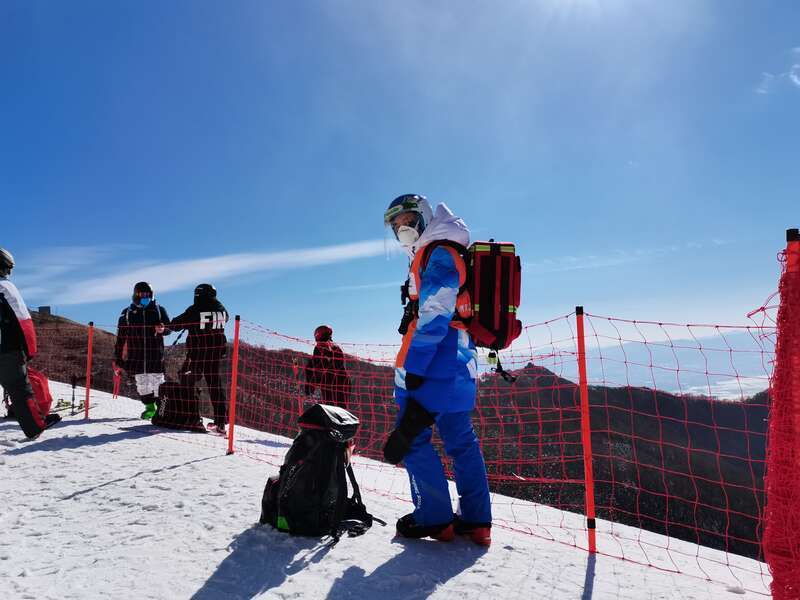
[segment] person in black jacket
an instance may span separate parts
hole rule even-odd
[[[227,403],[220,373],[221,362],[227,351],[227,341],[224,329],[229,317],[225,308],[217,298],[217,292],[213,285],[204,282],[195,288],[193,304],[171,322],[170,327],[174,330],[188,330],[186,361],[182,369],[182,380],[188,385],[194,386],[201,378],[205,379],[214,412],[214,420],[208,429],[224,435],[227,421]]]
[[[340,347],[332,341],[332,329],[326,325],[319,325],[314,333],[316,343],[312,357],[308,360],[305,371],[305,377],[306,381],[305,390],[306,395],[311,395],[318,386],[323,403],[339,406],[347,410],[351,392],[351,386],[349,377],[345,366],[344,355]]]
[[[34,399],[34,393],[28,375],[27,363],[34,357],[37,351],[37,339],[31,316],[16,286],[8,279],[15,264],[13,257],[7,250],[0,248],[0,385],[9,396],[11,401],[11,414],[15,416],[28,439],[34,439],[45,429],[61,420],[58,414],[42,415]]]
[[[155,301],[153,290],[148,282],[139,282],[134,287],[131,304],[123,310],[119,319],[113,366],[116,375],[122,369],[134,376],[137,392],[146,408],[140,417],[149,420],[156,414],[159,386],[165,381],[164,370],[164,336],[170,332],[167,327],[170,321],[166,310]]]

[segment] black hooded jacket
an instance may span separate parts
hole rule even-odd
[[[180,315],[173,320],[170,325],[173,330],[188,330],[187,343],[187,358],[191,361],[210,361],[219,360],[226,355],[227,343],[224,329],[229,317],[225,307],[215,298],[198,298],[193,305],[189,307]]]
[[[169,333],[169,325],[170,321],[166,310],[155,301],[151,301],[146,308],[133,303],[122,312],[118,322],[118,329],[114,355],[116,363],[131,374],[152,373],[163,373],[164,346],[163,335]],[[166,328],[163,334],[157,334],[155,328],[159,324],[163,324]]]

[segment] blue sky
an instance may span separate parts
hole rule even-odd
[[[150,279],[162,304],[175,315],[189,304],[195,283],[212,281],[229,310],[272,329],[306,337],[320,321],[332,324],[339,340],[393,342],[400,311],[397,288],[404,275],[404,258],[385,249],[382,212],[392,197],[412,191],[446,203],[472,227],[475,237],[515,241],[524,260],[523,319],[528,323],[567,313],[578,303],[594,313],[685,322],[739,323],[775,289],[785,228],[800,225],[798,186],[800,121],[800,6],[797,2],[564,0],[513,2],[228,2],[41,2],[5,0],[0,5],[0,244],[15,253],[19,266],[14,275],[30,305],[51,304],[65,317],[113,325],[138,278]]]

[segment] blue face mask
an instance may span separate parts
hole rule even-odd
[[[140,298],[139,302],[142,307],[147,307],[151,301],[151,298],[147,297],[144,297]]]

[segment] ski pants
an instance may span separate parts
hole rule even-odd
[[[22,352],[0,353],[0,384],[8,393],[10,397],[14,414],[27,438],[34,438],[44,430],[44,423],[39,415],[32,388],[28,376],[26,363]]]
[[[160,385],[165,382],[165,373],[141,373],[134,375],[134,380],[136,385],[136,389],[141,401],[145,404],[151,403],[157,398]]]
[[[330,386],[322,385],[319,386],[321,399],[323,403],[341,407],[349,411],[350,395],[350,384],[349,379],[345,379],[344,382],[339,382],[335,385]]]
[[[452,458],[455,479],[462,520],[474,523],[491,523],[491,504],[485,465],[478,439],[471,422],[471,411],[464,412],[440,413],[435,416],[436,428],[444,444],[446,454]],[[415,505],[414,518],[417,523],[423,525],[433,525],[450,522],[454,516],[445,471],[438,453],[431,444],[432,428],[428,427],[414,440],[404,462],[410,480],[412,497]]]
[[[187,365],[187,370],[182,377],[185,381],[187,385],[193,386],[197,384],[200,380],[204,378],[207,386],[212,405],[215,424],[226,424],[228,419],[227,404],[226,397],[220,373],[220,360],[215,360],[194,361],[189,361]]]

